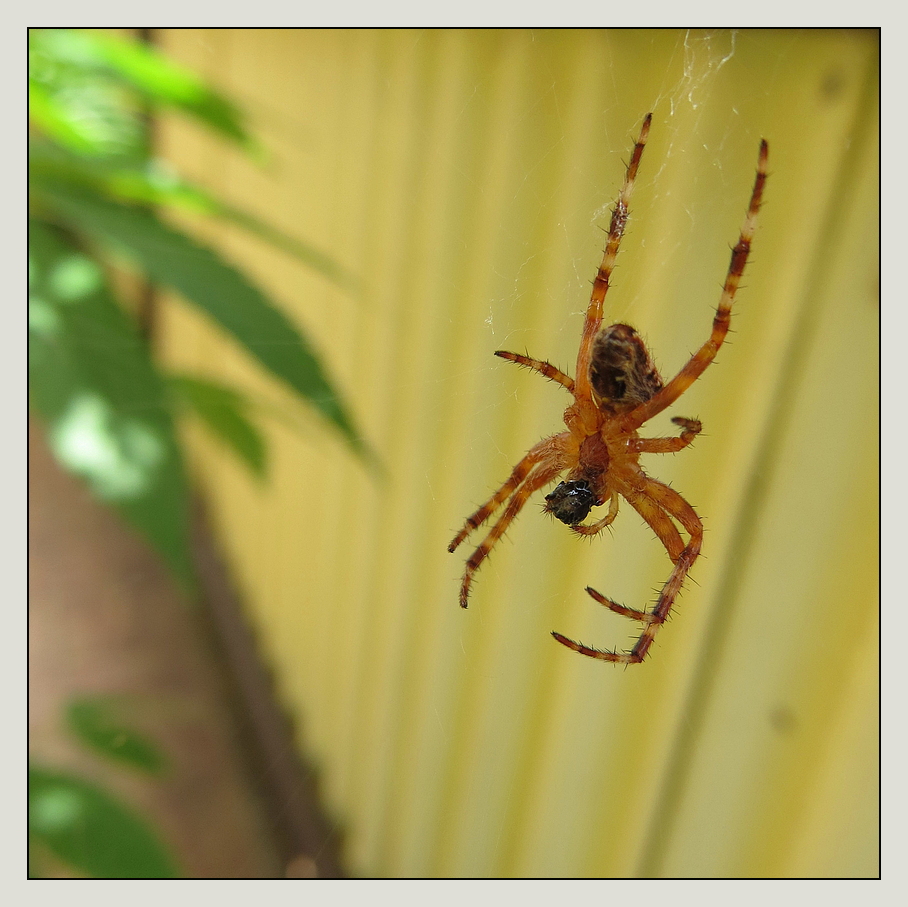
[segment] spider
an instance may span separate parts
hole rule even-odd
[[[553,631],[556,641],[584,656],[627,665],[643,662],[701,550],[703,527],[698,514],[675,489],[646,475],[639,462],[641,453],[674,453],[688,446],[701,431],[701,421],[676,416],[672,421],[681,428],[678,437],[640,438],[638,429],[677,400],[712,363],[729,330],[731,307],[748,258],[767,175],[768,143],[761,140],[755,182],[739,238],[733,252],[709,338],[670,381],[665,384],[639,334],[626,323],[601,328],[603,304],[629,214],[629,201],[650,129],[652,113],[645,116],[611,220],[608,237],[585,317],[574,380],[548,362],[500,350],[495,355],[537,372],[567,389],[574,399],[563,414],[567,431],[547,437],[532,447],[493,496],[470,516],[447,548],[451,553],[474,531],[505,505],[490,531],[468,559],[460,588],[460,605],[465,609],[475,574],[532,494],[553,482],[567,470],[567,476],[545,498],[544,509],[579,535],[592,537],[614,522],[622,496],[653,530],[674,566],[651,612],[621,605],[587,586],[586,591],[597,603],[642,625],[642,632],[630,652],[606,651],[584,645]],[[591,509],[608,503],[608,511],[598,522],[583,523]],[[678,526],[688,535],[686,544]]]

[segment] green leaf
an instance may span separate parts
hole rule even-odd
[[[66,720],[73,733],[86,745],[110,759],[125,763],[151,774],[160,774],[165,766],[165,757],[156,745],[122,721],[120,714],[124,709],[123,703],[108,697],[87,697],[68,702],[66,710]]]
[[[126,81],[130,83],[150,101],[175,107],[191,115],[205,125],[224,136],[251,148],[254,143],[243,124],[241,112],[232,102],[214,90],[192,72],[178,65],[146,44],[121,39],[109,34],[93,33],[85,36],[93,40],[99,56]]]
[[[148,210],[110,201],[88,190],[51,181],[41,183],[42,198],[64,222],[123,252],[133,259],[151,280],[171,287],[204,311],[232,335],[271,372],[284,380],[340,430],[357,453],[364,456],[369,453],[310,345],[285,315],[238,271],[223,261],[216,253],[162,222]]]
[[[148,156],[148,132],[137,93],[90,56],[78,53],[79,32],[32,30],[29,34],[29,112],[31,124],[62,145],[79,154],[95,156],[114,156],[134,159]]]
[[[52,93],[44,86],[30,83],[28,92],[29,114],[30,118],[40,130],[65,147],[84,155],[101,153],[103,149],[98,137],[83,118],[74,117],[69,109]]]
[[[267,454],[265,443],[257,428],[247,419],[243,411],[249,406],[248,401],[237,391],[224,385],[195,377],[182,375],[170,377],[170,383],[180,399],[190,406],[193,410],[218,437],[227,444],[258,478],[265,477]]]
[[[359,289],[356,278],[322,251],[282,232],[237,209],[223,203],[199,186],[181,179],[162,162],[155,160],[136,163],[125,162],[118,158],[87,158],[46,142],[32,141],[29,147],[29,166],[32,183],[38,194],[43,181],[55,181],[77,186],[88,187],[111,200],[173,207],[192,213],[216,217],[230,221],[295,257],[340,286],[350,291]]]
[[[221,204],[218,209],[209,210],[210,214],[221,217],[234,223],[293,256],[333,282],[351,292],[357,293],[360,288],[358,279],[329,256],[318,249],[280,231],[237,209]]]
[[[30,32],[30,82],[43,84],[60,95],[70,94],[73,82],[80,79],[100,84],[106,81],[126,88],[152,105],[173,107],[193,117],[207,127],[251,150],[258,150],[243,124],[239,109],[194,74],[143,43],[100,32],[63,29],[41,29]]]
[[[193,587],[193,572],[189,550],[188,494],[170,410],[167,388],[129,318],[112,297],[99,266],[60,233],[33,221],[29,228],[30,283],[29,306],[29,386],[31,402],[48,424],[48,439],[55,456],[66,468],[84,478],[98,496],[110,502],[149,539],[185,586]]]
[[[172,878],[178,875],[175,861],[147,821],[135,810],[101,788],[72,775],[32,765],[29,769],[29,809],[28,818],[30,839],[44,845],[59,858],[86,875],[96,878]]]

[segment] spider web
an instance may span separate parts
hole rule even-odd
[[[398,545],[460,515],[447,510],[446,489],[467,460],[478,501],[537,438],[560,429],[565,392],[490,356],[493,349],[528,351],[572,373],[582,319],[604,240],[603,234],[642,116],[651,109],[655,116],[606,310],[607,321],[627,321],[641,327],[664,372],[671,373],[706,336],[752,178],[760,125],[715,99],[740,50],[735,32],[502,33],[489,62],[477,48],[459,56],[458,41],[485,49],[488,36],[422,32],[394,34],[367,60],[351,35],[352,55],[340,66],[327,59],[324,91],[370,91],[378,112],[370,133],[357,139],[378,161],[359,185],[356,205],[343,213],[361,222],[359,244],[348,251],[371,281],[355,317],[370,328],[350,335],[354,353],[340,363],[359,391],[376,376],[392,375],[393,397],[380,402],[384,435],[397,443],[392,512],[411,499],[420,517],[404,525],[383,514],[332,512],[317,544],[328,553],[330,535],[356,548],[358,538],[373,538],[376,552],[394,532]],[[351,817],[348,858],[354,871],[390,871],[397,853],[416,874],[430,866],[471,867],[479,874],[523,866],[508,828],[555,827],[545,802],[521,796],[514,776],[543,777],[546,789],[570,791],[570,767],[586,772],[573,753],[561,753],[551,730],[537,746],[498,750],[491,744],[504,726],[518,740],[534,724],[524,713],[543,667],[524,662],[551,610],[560,630],[591,607],[579,583],[569,604],[549,578],[556,563],[581,565],[591,548],[538,518],[530,504],[507,545],[482,568],[481,594],[466,624],[454,601],[459,563],[450,558],[441,573],[429,559],[409,558],[395,576],[386,550],[346,573],[368,572],[368,581],[352,596],[334,593],[323,625],[329,630],[377,582],[386,594],[349,626],[343,650],[367,656],[346,661],[339,682],[352,693],[340,714],[319,718],[323,703],[310,701],[313,748],[328,751],[328,723],[345,728],[333,760],[324,759],[328,799]],[[614,535],[600,539],[595,571],[581,573],[592,585],[608,575],[608,594],[637,605],[664,578],[665,556],[636,515],[624,508]],[[344,129],[312,131],[305,111],[270,110],[285,166],[318,163],[318,140],[334,137],[326,179],[337,180],[338,207],[343,204],[349,139]],[[531,568],[539,580],[524,628],[498,653],[483,647],[482,639],[499,639],[508,581]],[[590,824],[591,797],[562,837],[545,837],[546,865],[574,866]],[[317,294],[309,312],[314,336],[331,349],[339,322]],[[468,661],[484,682],[452,693],[436,678],[454,674]],[[596,624],[607,645],[623,645],[629,628],[604,618]],[[612,752],[602,722],[590,728],[583,748]],[[646,551],[644,592],[632,572],[607,568],[638,557]],[[452,404],[471,413],[454,438],[443,421]],[[407,686],[420,660],[433,662],[426,685]],[[556,779],[539,767],[550,755],[568,773]],[[427,835],[405,818],[433,814]],[[385,247],[411,253],[387,267]],[[437,434],[448,442],[447,460],[432,445]],[[513,688],[525,691],[512,708],[502,707]],[[395,229],[408,239],[397,247],[385,240]],[[557,50],[561,40],[578,49],[576,59]],[[740,141],[748,157],[731,159],[731,146]],[[484,216],[498,220],[480,234],[474,229]],[[370,753],[366,769],[355,764],[355,751]],[[381,734],[372,739],[361,728],[374,728],[380,714]],[[276,661],[294,646],[278,641]],[[284,664],[284,673],[296,684],[295,665]],[[333,697],[326,679],[314,688]],[[400,170],[387,178],[378,164]],[[326,218],[326,232],[343,229]]]
[[[513,253],[512,266],[500,272],[502,294],[489,298],[486,325],[490,347],[508,349],[545,359],[572,374],[582,320],[605,235],[597,228],[606,226],[643,113],[654,111],[653,125],[631,206],[631,217],[606,305],[605,323],[627,321],[641,329],[667,379],[707,335],[752,183],[761,130],[734,107],[716,103],[723,75],[737,55],[738,36],[733,32],[676,32],[671,52],[661,58],[661,78],[648,74],[647,85],[657,85],[628,116],[626,63],[611,58],[604,67],[611,92],[591,114],[603,138],[588,155],[574,138],[573,83],[554,80],[540,91],[565,127],[561,134],[554,130],[549,143],[540,142],[512,193],[509,213],[520,226],[522,212],[534,207],[540,219],[525,235],[523,254]],[[566,396],[533,376],[501,373],[500,363],[487,364],[481,403],[489,417],[487,436],[477,435],[476,445],[485,445],[498,472],[505,473],[516,458],[511,442],[517,432],[529,442],[559,429]],[[651,577],[643,595],[651,602],[664,576],[664,554],[643,522],[625,506],[614,532],[598,541],[596,576],[608,576],[609,594],[621,601],[641,601],[640,575]],[[488,786],[472,793],[478,806],[466,825],[491,828],[482,845],[507,855],[506,817],[511,827],[545,827],[554,820],[517,797],[494,769],[486,776]],[[521,530],[521,551],[505,548],[513,564],[499,568],[492,557],[483,580],[503,591],[516,573],[539,568],[539,552],[545,552],[545,563],[592,562],[574,538],[560,536],[530,511]],[[578,818],[564,840],[546,840],[548,865],[569,864],[594,820],[592,800],[586,800],[589,816]],[[648,425],[647,435],[671,434],[668,421],[672,415],[697,416],[697,402],[689,413],[687,398]],[[597,615],[594,625],[621,648],[630,630]],[[600,723],[583,747],[610,753],[609,728]],[[512,661],[489,666],[491,683],[513,683]],[[509,433],[507,448],[498,443],[497,419],[514,425],[514,412],[524,417],[519,429]],[[544,605],[567,614],[559,596],[546,599],[543,579],[536,590]],[[554,759],[570,773],[573,755],[540,753],[540,764]],[[657,478],[671,481],[675,476],[674,457],[659,463]],[[549,183],[542,177],[552,159],[563,157],[561,174]],[[646,570],[614,570],[615,565],[640,563],[640,551],[645,551]],[[563,797],[577,805],[577,791],[565,782]],[[744,159],[729,157],[739,143],[746,147]],[[525,115],[531,125],[539,108],[529,105]],[[557,789],[544,799],[551,804],[560,798]],[[609,36],[616,52],[622,38]]]
[[[648,76],[647,83],[654,86],[649,99],[628,115],[620,60],[607,61],[603,80],[610,88],[594,110],[595,130],[603,136],[586,155],[568,153],[572,82],[551,81],[540,93],[566,129],[539,146],[516,181],[509,209],[530,210],[535,229],[525,229],[519,241],[524,251],[503,256],[496,267],[500,291],[488,299],[485,318],[489,347],[509,349],[544,358],[571,374],[591,281],[600,260],[604,234],[642,114],[652,109],[654,123],[631,205],[631,216],[605,306],[604,324],[625,321],[640,329],[667,378],[700,343],[718,298],[730,248],[739,227],[760,132],[731,106],[717,122],[715,96],[720,74],[735,57],[738,37],[734,31],[701,32],[677,31],[669,53],[655,47],[662,37],[652,37],[653,53],[661,58],[661,77]],[[505,405],[509,395],[533,394],[543,425],[557,424],[562,399],[542,388],[547,404],[532,383],[507,381],[497,405]],[[542,176],[550,160],[561,155],[565,160],[561,177],[546,183]],[[523,116],[525,131],[542,130],[536,121],[542,101],[528,105]],[[743,143],[748,155],[742,166],[728,160],[729,145]],[[522,222],[518,214],[514,222],[501,222],[501,233],[513,234]],[[501,372],[498,362],[482,366],[494,383]],[[654,423],[668,430],[669,412]],[[481,404],[493,409],[497,404],[490,393]],[[576,183],[570,197],[563,190],[567,181]]]

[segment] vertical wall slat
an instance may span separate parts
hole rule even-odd
[[[292,424],[268,423],[273,465],[270,486],[261,489],[192,428],[193,455],[280,694],[321,772],[326,799],[346,830],[346,855],[352,872],[386,875],[820,875],[837,871],[836,855],[848,850],[850,874],[874,874],[872,780],[836,774],[873,751],[866,738],[850,742],[851,729],[872,729],[875,586],[875,380],[874,233],[877,174],[869,84],[878,62],[870,32],[325,31],[162,31],[162,46],[245,102],[273,159],[262,173],[175,121],[163,124],[163,146],[174,160],[232,202],[325,249],[363,279],[356,297],[235,231],[206,228],[308,331],[387,469],[376,476],[215,332],[176,302],[164,317],[163,351],[174,363],[245,384],[282,407]],[[559,430],[564,390],[492,357],[495,348],[524,350],[571,370],[602,234],[641,117],[656,111],[606,316],[638,325],[668,374],[705,338],[750,188],[759,137],[771,140],[771,175],[754,251],[736,307],[731,341],[701,381],[651,429],[667,434],[669,415],[697,416],[707,428],[690,451],[644,463],[693,502],[707,523],[705,554],[646,665],[623,671],[563,651],[547,634],[554,628],[599,646],[625,645],[633,629],[582,593],[587,584],[630,604],[648,602],[669,571],[665,553],[627,505],[610,533],[583,545],[530,505],[482,570],[468,611],[457,608],[457,580],[469,548],[451,557],[444,549],[462,519],[540,436]]]

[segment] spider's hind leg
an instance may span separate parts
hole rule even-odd
[[[648,138],[652,117],[651,112],[644,117],[639,135],[626,170],[624,182],[612,213],[607,241],[602,260],[593,284],[593,288],[585,319],[575,372],[576,378],[576,395],[583,400],[591,396],[589,372],[592,358],[593,345],[601,327],[604,300],[608,291],[620,244],[627,225],[629,214],[629,203],[636,179],[640,161]]]
[[[709,338],[681,369],[659,392],[626,415],[622,421],[622,427],[628,431],[638,428],[677,400],[697,379],[713,361],[729,330],[732,307],[750,252],[767,177],[768,146],[765,140],[760,145],[756,176],[747,212],[736,244],[733,249],[725,281]]]
[[[672,453],[677,452],[689,445],[702,430],[702,423],[698,420],[681,417],[674,417],[671,421],[682,428],[680,437],[666,438],[640,438],[633,441],[632,446],[637,453]]]
[[[535,371],[547,378],[565,387],[569,392],[573,392],[574,382],[570,377],[559,370],[549,362],[506,351],[496,351],[494,355]]]

